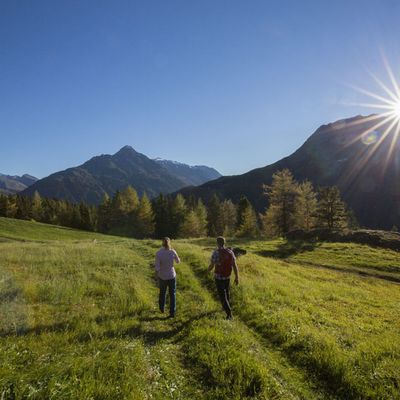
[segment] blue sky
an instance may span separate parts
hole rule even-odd
[[[30,173],[39,177],[79,164],[100,153],[113,153],[126,144],[151,157],[160,157],[188,163],[214,166],[223,174],[236,174],[269,164],[293,152],[322,124],[358,114],[370,114],[372,110],[344,104],[367,100],[344,83],[348,82],[377,92],[377,86],[367,72],[367,68],[387,82],[381,55],[383,50],[396,74],[400,69],[400,49],[398,45],[400,34],[400,2],[392,0],[368,1],[261,1],[253,0],[111,1],[67,0],[61,1],[1,0],[0,6],[0,172],[12,174]]]

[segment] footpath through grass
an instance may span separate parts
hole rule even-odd
[[[174,243],[183,261],[178,267],[178,317],[169,321],[156,308],[158,292],[151,263],[160,243],[153,241],[137,241],[0,218],[0,398],[67,399],[288,399],[399,399],[400,369],[400,287],[392,281],[320,267],[325,261],[339,268],[394,268],[399,258],[397,253],[372,249],[366,265],[360,255],[366,246],[355,246],[354,262],[349,258],[350,250],[336,251],[335,243],[306,249],[281,256],[283,242],[236,242],[250,252],[239,260],[242,284],[233,290],[235,321],[226,321],[216,298],[212,278],[206,272],[212,240],[182,240]]]

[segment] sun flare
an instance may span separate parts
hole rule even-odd
[[[395,104],[394,105],[394,113],[399,120],[400,118],[400,101],[399,101]]]
[[[359,162],[360,166],[364,167],[368,161],[380,147],[383,143],[389,140],[389,144],[385,160],[382,166],[382,172],[384,173],[389,162],[392,158],[396,147],[399,143],[400,137],[400,88],[392,69],[384,56],[383,60],[390,83],[390,85],[386,84],[374,74],[370,73],[372,77],[379,86],[381,94],[375,93],[358,87],[350,86],[361,94],[365,95],[374,100],[373,102],[359,103],[351,104],[353,105],[367,107],[376,110],[380,110],[380,112],[363,118],[359,123],[366,121],[375,121],[368,129],[364,131],[354,140],[349,143],[350,144],[359,141],[370,148],[369,152],[365,154]]]

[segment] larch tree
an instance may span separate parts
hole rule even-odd
[[[42,205],[42,200],[40,194],[36,191],[35,191],[32,198],[31,203],[30,216],[33,220],[37,221],[41,221]]]
[[[97,227],[100,232],[106,233],[110,230],[111,226],[111,217],[112,209],[111,200],[108,194],[104,193],[102,201],[98,207],[98,222]]]
[[[273,174],[271,186],[264,185],[264,190],[269,202],[269,206],[263,219],[269,224],[269,228],[275,232],[272,233],[279,235],[284,235],[296,227],[296,211],[297,184],[293,177],[292,173],[287,169],[284,169]]]
[[[221,203],[221,210],[223,229],[223,236],[233,236],[235,233],[237,222],[237,208],[235,204],[229,199],[225,200]]]
[[[186,216],[188,211],[184,197],[179,193],[171,203],[170,208],[170,213],[171,221],[170,219],[171,227],[171,236],[175,238],[182,236],[182,228],[184,224]]]
[[[252,206],[249,202],[246,207],[241,210],[241,223],[236,232],[236,236],[241,237],[246,237],[253,238],[259,235],[259,230],[257,216]]]
[[[196,210],[190,210],[186,216],[180,232],[181,237],[190,238],[199,237],[201,236],[199,219],[195,211]]]
[[[221,212],[221,204],[220,200],[216,194],[213,194],[208,204],[207,209],[207,225],[208,235],[213,237],[217,236],[222,235],[224,230]]]
[[[160,238],[171,236],[170,211],[170,204],[169,199],[162,194],[160,194],[155,200],[154,198],[152,205],[154,214],[155,230],[155,237]]]
[[[203,237],[203,236],[207,236],[207,210],[204,204],[201,199],[198,199],[197,203],[194,209],[198,222],[198,236]]]
[[[332,187],[323,187],[319,188],[319,198],[317,210],[317,221],[318,227],[333,230],[341,230],[347,228],[348,224],[348,217],[345,204],[341,198],[339,189],[334,186]]]
[[[317,199],[317,195],[314,190],[312,184],[308,181],[304,181],[298,185],[297,190],[297,195],[295,201],[295,213],[296,227],[304,230],[308,231],[315,227],[316,223]]]
[[[154,220],[154,216],[152,206],[148,197],[145,192],[140,200],[137,210],[136,217],[136,221],[135,232],[137,237],[142,238],[148,238],[153,236],[155,227]]]

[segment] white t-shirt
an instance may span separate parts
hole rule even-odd
[[[167,280],[175,278],[176,274],[174,267],[174,260],[176,263],[180,263],[180,259],[175,250],[171,249],[167,249],[163,247],[156,253],[156,257],[155,266],[159,278],[163,280]]]

